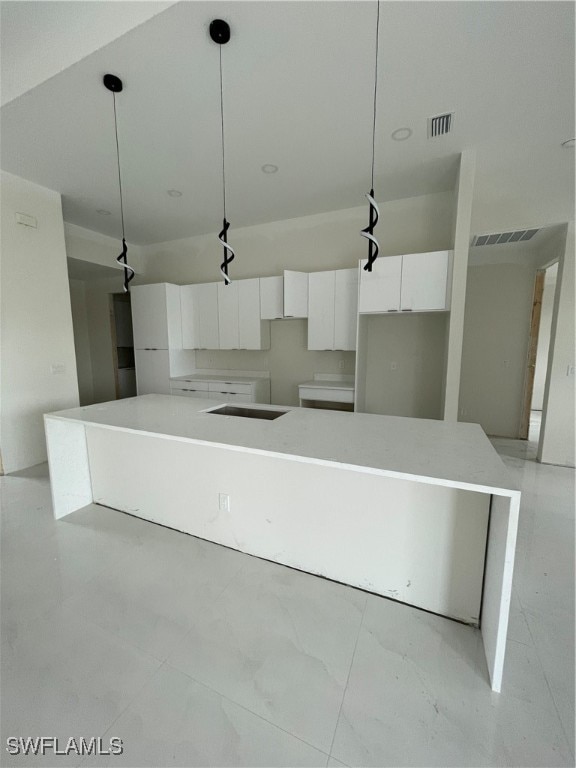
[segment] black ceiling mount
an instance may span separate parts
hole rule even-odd
[[[123,89],[123,85],[122,80],[118,77],[112,74],[105,74],[103,78],[103,83],[106,88],[111,91],[115,93],[120,93]]]
[[[214,19],[210,24],[209,31],[211,39],[216,43],[222,45],[227,43],[230,39],[231,34],[229,24],[225,21],[221,19]]]

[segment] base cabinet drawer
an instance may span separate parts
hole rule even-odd
[[[299,396],[300,400],[321,400],[333,402],[354,403],[354,391],[349,389],[320,388],[318,387],[299,387]]]
[[[232,381],[226,382],[209,383],[208,388],[210,392],[227,393],[234,392],[232,393],[251,395],[253,391],[253,384],[239,383]]]
[[[205,398],[209,395],[206,391],[181,388],[171,388],[171,394],[190,397]]]
[[[208,392],[208,382],[204,381],[197,381],[193,379],[188,380],[180,379],[176,380],[172,379],[170,384],[172,389],[183,389],[195,391],[201,391]]]

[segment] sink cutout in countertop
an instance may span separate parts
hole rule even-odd
[[[273,420],[287,413],[289,411],[282,411],[261,409],[239,406],[225,405],[217,408],[204,411],[202,412],[209,414],[222,415],[264,420]]]

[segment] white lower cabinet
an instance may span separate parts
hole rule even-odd
[[[170,354],[168,350],[149,350],[135,349],[135,361],[137,392],[138,395],[150,394],[170,394],[171,390],[170,385]]]
[[[208,399],[216,399],[220,401],[266,403],[270,403],[270,380],[266,378],[236,380],[232,377],[228,380],[203,379],[190,376],[187,380],[183,377],[173,378],[170,382],[171,394]]]

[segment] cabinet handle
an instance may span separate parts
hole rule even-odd
[[[389,309],[388,312],[396,312],[399,310],[395,309]]]
[[[400,311],[405,312],[409,312],[414,311],[411,308],[409,309],[403,309]]]

